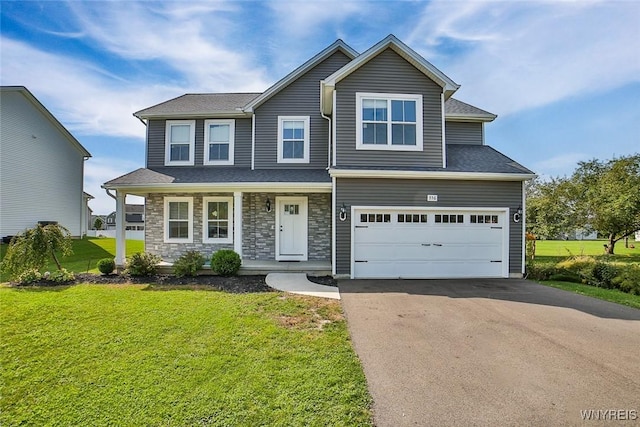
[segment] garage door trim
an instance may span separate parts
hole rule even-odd
[[[502,262],[501,277],[509,278],[509,240],[510,232],[509,228],[510,224],[509,208],[499,207],[464,207],[442,206],[435,207],[413,206],[382,206],[362,205],[360,206],[351,206],[350,213],[350,227],[351,231],[350,242],[351,247],[350,260],[350,275],[351,279],[355,279],[355,231],[358,212],[363,210],[382,211],[411,212],[423,212],[427,213],[451,211],[468,213],[493,212],[502,214],[504,219],[502,227]]]

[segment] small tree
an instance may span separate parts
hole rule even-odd
[[[95,230],[102,230],[104,223],[102,219],[103,218],[97,217],[95,220],[93,225]]]
[[[13,238],[3,260],[1,270],[11,277],[15,277],[29,270],[35,270],[40,271],[45,268],[50,256],[59,270],[63,270],[57,255],[68,256],[73,253],[70,233],[65,227],[55,224],[50,224],[45,226],[39,225],[31,229],[28,229]]]

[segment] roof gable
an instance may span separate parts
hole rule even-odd
[[[389,48],[391,49],[424,74],[444,89],[445,98],[449,98],[460,86],[429,62],[394,36],[391,34],[361,54],[343,67],[332,74],[321,82],[323,103],[322,107],[323,113],[330,114],[332,107],[332,96],[336,83],[337,83],[358,69],[385,50]]]
[[[2,92],[16,92],[21,94],[52,124],[76,149],[85,157],[91,157],[91,155],[82,145],[60,122],[30,91],[25,86],[2,86],[0,88]]]
[[[251,112],[256,108],[286,87],[301,76],[329,57],[338,50],[342,52],[351,59],[356,58],[359,54],[339,38],[332,44],[314,56],[292,72],[276,83],[259,96],[254,99],[245,106],[244,111]]]

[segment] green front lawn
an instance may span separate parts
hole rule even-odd
[[[370,402],[364,375],[351,344],[339,302],[276,293],[234,294],[202,290],[163,290],[156,286],[136,285],[101,286],[79,285],[70,287],[42,288],[0,288],[1,309],[0,316],[0,362],[2,366],[0,425],[350,425],[371,425]]]
[[[97,273],[96,262],[102,258],[115,258],[115,239],[111,238],[98,238],[86,237],[82,239],[75,239],[72,241],[74,254],[70,256],[60,259],[62,266],[68,270],[78,273],[90,272]],[[126,255],[129,256],[134,253],[144,251],[144,241],[130,240],[126,240]],[[0,261],[4,258],[8,245],[0,245]],[[56,267],[52,260],[46,269],[54,271]]]
[[[630,239],[628,243],[636,248],[625,248],[624,240],[619,242],[615,245],[615,255],[609,255],[605,254],[603,245],[608,244],[606,240],[565,241],[559,240],[540,240],[536,241],[536,261],[544,263],[551,262],[557,263],[570,256],[588,255],[620,263],[640,263],[640,243]]]

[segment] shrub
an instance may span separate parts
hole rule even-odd
[[[590,256],[572,256],[556,264],[556,269],[563,270],[579,275],[581,278],[586,279],[591,275],[593,268],[597,262],[596,259]]]
[[[200,252],[196,251],[188,251],[178,258],[174,263],[174,273],[177,277],[190,276],[196,276],[198,270],[201,269],[205,262],[205,258]]]
[[[100,259],[97,263],[97,267],[100,272],[105,275],[108,275],[112,273],[115,269],[115,263],[114,259],[110,258],[103,258],[105,259]]]
[[[57,270],[53,272],[49,275],[48,280],[57,283],[66,283],[75,280],[75,276],[74,273],[69,271],[64,268],[60,269],[62,270]]]
[[[157,268],[157,264],[162,260],[159,256],[145,252],[134,253],[127,261],[126,272],[132,276],[149,276],[155,274]]]
[[[605,288],[610,288],[614,287],[613,282],[618,273],[617,268],[613,265],[609,263],[603,262],[597,262],[593,267],[590,273],[590,275],[587,279],[588,283],[594,286]]]
[[[635,295],[640,295],[640,267],[638,266],[629,265],[619,269],[619,274],[612,280],[612,284],[617,288],[624,292],[626,292]]]
[[[526,278],[533,280],[550,280],[551,276],[557,274],[557,269],[553,265],[545,264],[540,265],[532,263],[528,263],[526,267]]]
[[[28,284],[39,281],[43,278],[42,274],[35,268],[31,268],[23,271],[15,277],[16,281],[21,284]]]
[[[236,275],[240,268],[241,264],[241,260],[239,255],[235,251],[227,249],[217,250],[212,256],[211,261],[211,266],[212,270],[222,276],[231,276]]]

